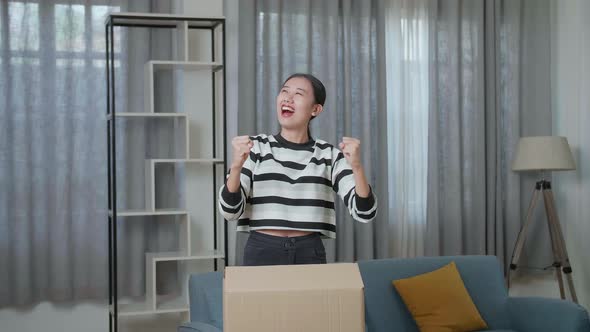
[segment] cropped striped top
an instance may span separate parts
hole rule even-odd
[[[247,231],[261,229],[276,229],[320,232],[325,237],[336,238],[336,225],[334,204],[335,192],[343,200],[353,218],[360,222],[366,223],[374,219],[377,211],[377,201],[372,189],[369,196],[365,198],[356,195],[354,178],[352,170],[341,151],[325,141],[313,139],[305,143],[291,143],[279,135],[261,135],[250,137],[253,143],[249,157],[245,162],[241,171],[239,192],[231,193],[224,184],[219,193],[219,208],[226,220],[238,220],[237,231]]]

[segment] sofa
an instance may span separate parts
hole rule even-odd
[[[482,317],[490,328],[486,331],[504,332],[515,331],[525,332],[529,331],[544,332],[590,332],[590,319],[586,310],[573,302],[555,299],[532,297],[509,297],[503,279],[499,262],[495,256],[446,256],[444,257],[424,257],[408,259],[386,259],[362,261],[358,262],[359,268],[365,288],[365,315],[367,332],[397,331],[402,332],[419,332],[418,327],[392,284],[392,280],[405,278],[432,271],[454,261],[460,273],[466,288]],[[189,281],[190,321],[179,326],[178,332],[223,332],[222,297],[222,272],[212,272],[191,276]]]

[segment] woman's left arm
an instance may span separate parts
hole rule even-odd
[[[347,205],[352,216],[357,220],[363,222],[367,222],[375,218],[377,205],[375,196],[368,183],[361,161],[360,141],[354,138],[344,137],[339,146],[342,151],[339,157],[336,158],[333,166],[333,176],[334,188],[339,194]]]
[[[360,142],[357,138],[343,137],[340,147],[343,153],[345,158],[351,166],[354,178],[355,184],[355,191],[357,195],[363,198],[367,198],[371,194],[370,190],[361,161],[361,155]]]

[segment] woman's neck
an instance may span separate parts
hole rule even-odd
[[[309,135],[308,137],[307,129],[303,130],[297,130],[281,128],[281,130],[280,135],[286,140],[293,143],[307,143],[310,139]]]

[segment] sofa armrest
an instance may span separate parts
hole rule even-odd
[[[572,302],[556,299],[532,297],[511,297],[508,301],[508,307],[513,329],[525,332],[530,331],[541,332],[545,331],[550,332],[556,331],[567,332],[590,332],[590,320],[587,311],[582,307]]]
[[[177,330],[179,332],[222,332],[222,330],[212,325],[200,322],[186,322],[179,326]]]
[[[190,275],[189,284],[190,322],[204,322],[216,326],[223,327],[223,308],[222,304],[223,294],[223,271],[212,272]]]

